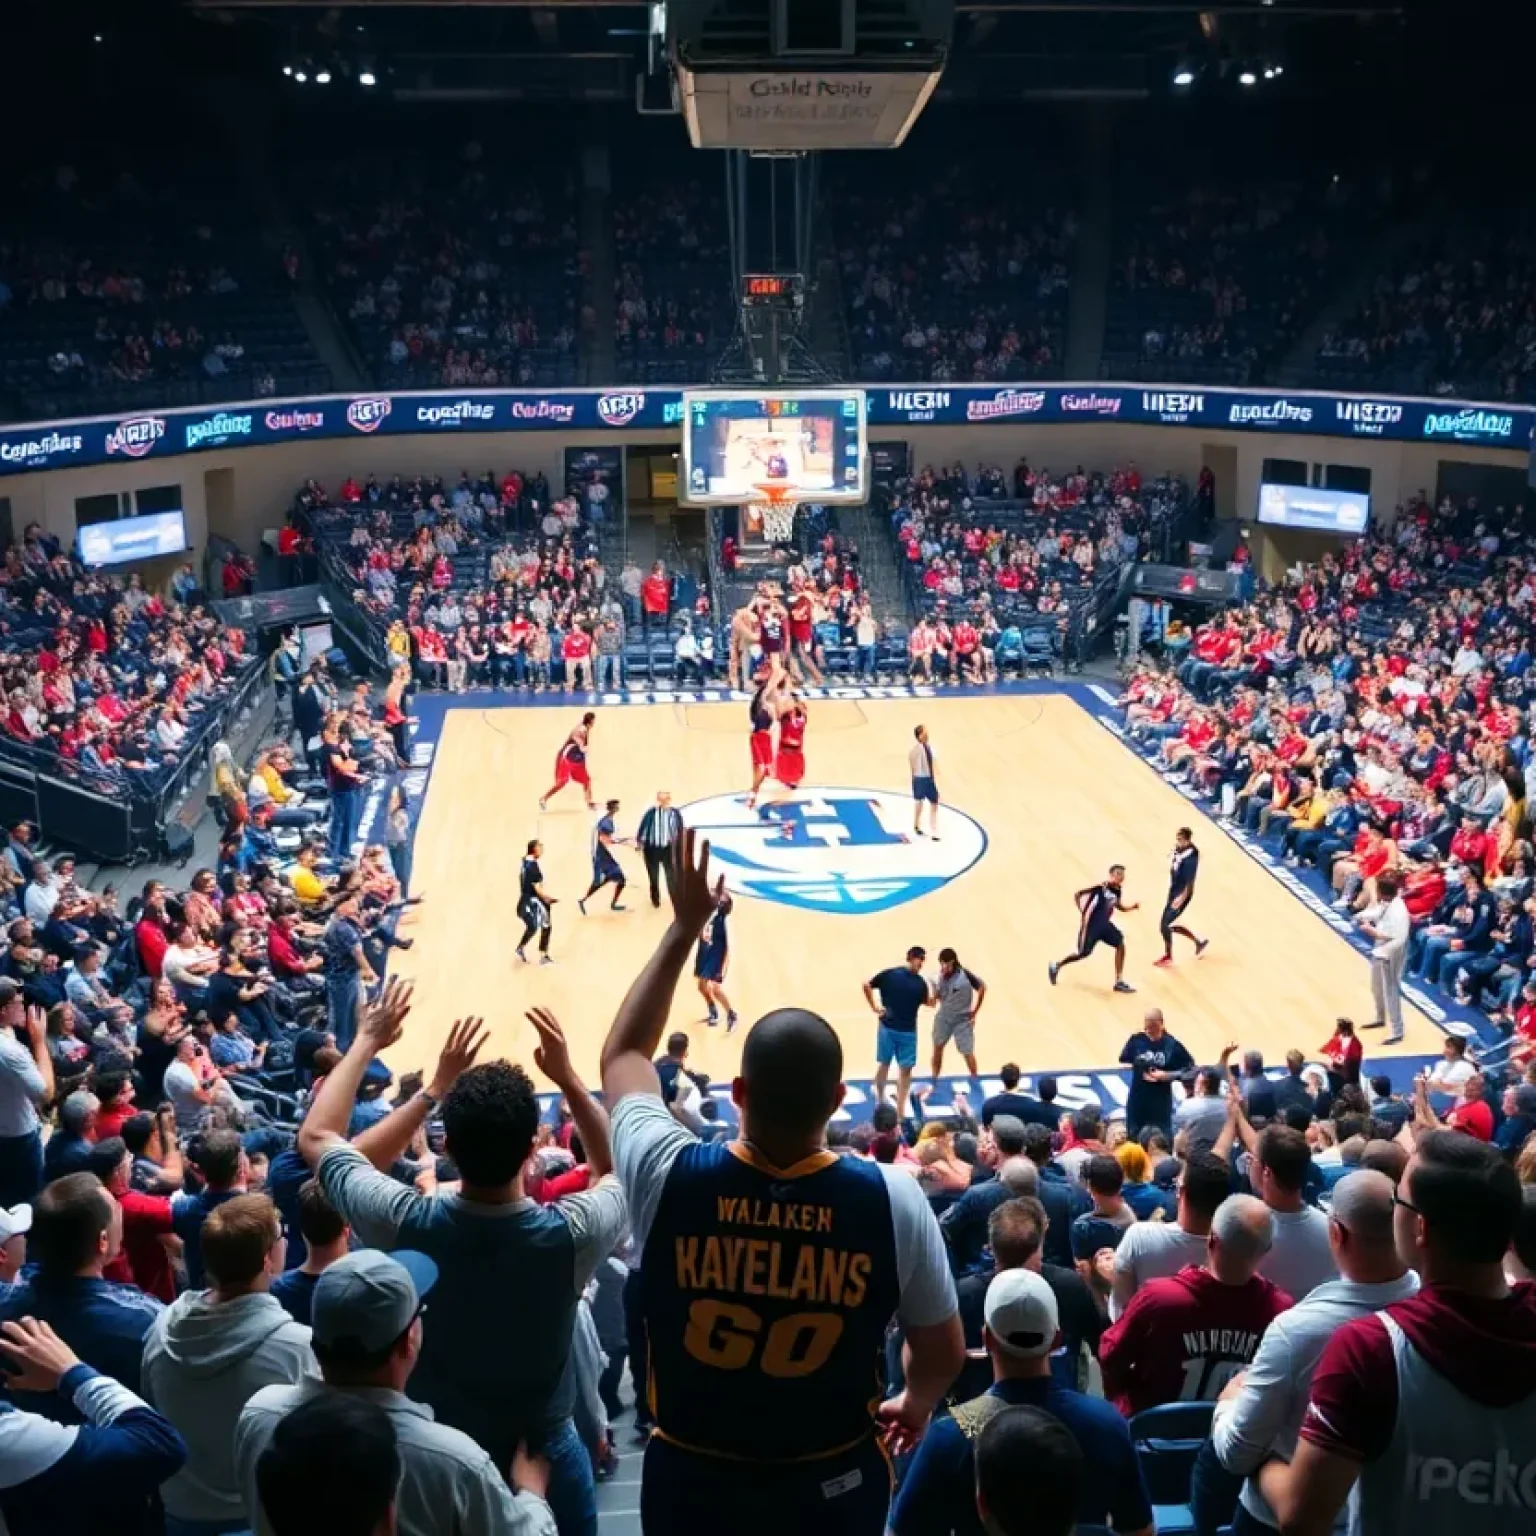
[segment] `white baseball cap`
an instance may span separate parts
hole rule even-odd
[[[33,1218],[32,1206],[23,1203],[11,1208],[0,1207],[0,1243],[7,1242],[13,1237],[27,1233],[31,1229]]]
[[[1029,1269],[1010,1269],[998,1273],[989,1284],[984,1301],[984,1317],[987,1328],[1004,1352],[1019,1359],[1048,1355],[1054,1346],[1059,1329],[1058,1308],[1054,1292],[1043,1276]]]

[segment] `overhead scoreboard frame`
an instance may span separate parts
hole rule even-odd
[[[682,398],[682,474],[679,499],[690,506],[739,505],[766,499],[766,487],[785,488],[794,501],[821,505],[860,504],[868,499],[869,483],[866,398],[862,390],[847,388],[768,388],[684,391]]]

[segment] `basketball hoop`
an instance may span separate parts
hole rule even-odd
[[[756,499],[746,504],[744,509],[746,528],[749,533],[759,535],[770,544],[786,543],[792,538],[795,509],[798,503],[793,485],[784,483],[755,483]]]

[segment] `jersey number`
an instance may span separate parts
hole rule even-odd
[[[844,1318],[834,1313],[800,1312],[779,1318],[763,1333],[763,1318],[750,1307],[708,1299],[697,1299],[691,1304],[683,1344],[689,1354],[702,1363],[725,1370],[745,1370],[755,1359],[763,1373],[776,1378],[797,1378],[813,1374],[826,1363],[844,1330]]]
[[[1180,1398],[1184,1401],[1213,1401],[1232,1379],[1245,1368],[1242,1362],[1198,1356],[1186,1360]]]

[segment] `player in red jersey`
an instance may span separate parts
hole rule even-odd
[[[815,685],[820,686],[824,680],[816,661],[816,644],[814,630],[814,601],[809,587],[802,584],[792,592],[788,608],[791,664],[796,677],[800,676],[799,669],[802,664]]]
[[[791,693],[780,704],[778,724],[778,744],[771,777],[791,792],[798,788],[805,778],[804,736],[809,716],[803,702],[798,695]]]
[[[752,771],[752,785],[747,801],[748,808],[755,805],[758,793],[773,766],[774,751],[773,732],[777,709],[777,685],[765,667],[756,676],[757,687],[749,706],[749,721],[750,725],[749,746]]]
[[[569,783],[573,782],[582,787],[588,811],[595,809],[589,772],[586,761],[591,729],[595,722],[595,713],[589,712],[583,715],[581,723],[571,731],[557,755],[554,784],[539,801],[540,811],[546,810],[549,800]]]

